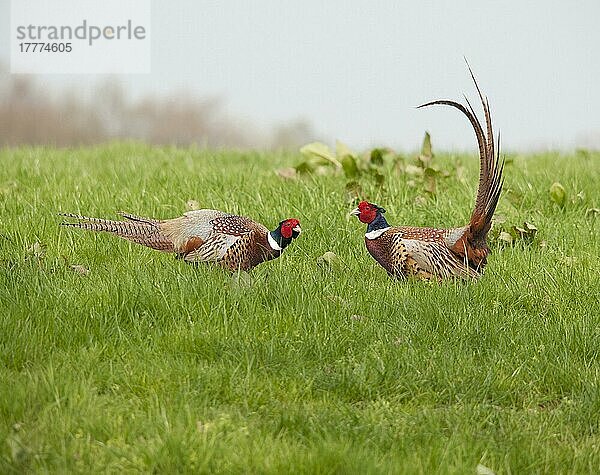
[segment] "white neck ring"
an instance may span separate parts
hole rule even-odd
[[[278,251],[282,251],[283,249],[275,240],[272,236],[270,232],[268,232],[267,235],[267,239],[269,244],[272,249]]]
[[[385,232],[391,228],[389,226],[384,228],[371,231],[366,233],[365,235],[366,239],[370,240],[375,239],[379,237]]]

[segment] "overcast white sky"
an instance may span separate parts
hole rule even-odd
[[[411,150],[419,144],[425,129],[431,131],[435,148],[474,148],[474,136],[467,122],[457,111],[441,109],[417,110],[412,106],[436,98],[462,99],[462,93],[476,94],[462,56],[467,56],[492,107],[496,126],[501,129],[503,145],[508,149],[556,147],[567,148],[583,144],[585,134],[600,134],[600,0],[559,1],[547,0],[521,1],[398,1],[316,0],[288,1],[179,0],[173,1],[152,1],[152,74],[122,76],[129,92],[135,95],[185,90],[201,95],[217,95],[225,99],[230,114],[264,127],[300,116],[309,120],[324,139],[331,140],[338,138],[358,148],[382,144]],[[39,76],[49,87],[60,88],[78,86],[89,88],[104,78],[85,75]],[[0,0],[0,60],[8,65],[9,0]]]

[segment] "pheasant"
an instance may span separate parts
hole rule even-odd
[[[125,221],[116,221],[89,217],[72,214],[60,214],[77,221],[60,223],[64,226],[111,233],[128,240],[164,252],[172,252],[187,262],[206,262],[215,264],[231,271],[246,271],[265,261],[279,257],[283,251],[301,232],[299,219],[287,219],[280,222],[278,227],[271,231],[261,224],[246,217],[235,215],[212,209],[202,209],[186,212],[183,216],[173,219],[159,220],[121,213]]]
[[[415,276],[420,279],[431,280],[440,280],[450,278],[478,278],[483,272],[489,251],[486,241],[486,236],[491,227],[492,218],[502,190],[504,161],[500,161],[499,147],[495,148],[489,104],[483,96],[471,70],[471,75],[481,101],[485,117],[486,132],[482,127],[468,99],[466,99],[468,108],[462,104],[449,100],[437,100],[423,104],[418,108],[436,105],[447,105],[457,109],[467,116],[475,132],[478,144],[480,160],[480,176],[475,206],[468,224],[461,227],[445,229],[425,227],[390,226],[384,217],[385,209],[375,204],[363,201],[350,213],[369,226],[365,235],[365,241],[368,252],[391,276],[398,277]]]

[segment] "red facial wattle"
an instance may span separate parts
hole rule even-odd
[[[286,223],[282,226],[281,231],[281,233],[283,237],[287,239],[291,238],[292,234],[292,227],[288,224],[290,223]]]
[[[285,221],[281,227],[281,234],[284,238],[289,239],[293,237],[294,228],[298,226],[299,226],[300,222],[296,219],[292,219]]]
[[[359,220],[363,223],[368,224],[372,222],[376,218],[378,209],[377,207],[365,201],[359,202],[358,208],[360,212],[358,216]]]
[[[362,211],[358,217],[361,222],[367,224],[371,223],[376,217],[377,213],[377,209],[370,209],[372,210]]]

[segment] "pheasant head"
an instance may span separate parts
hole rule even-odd
[[[386,211],[385,209],[375,204],[365,201],[361,201],[358,206],[358,207],[351,211],[349,214],[357,216],[362,223],[369,224],[377,220],[377,218],[382,216]]]
[[[292,240],[298,237],[301,233],[300,220],[293,218],[281,221],[276,229],[272,231],[270,231],[268,236],[271,247],[277,250],[282,250],[290,244]]]
[[[383,215],[386,211],[385,209],[375,204],[365,201],[361,201],[357,207],[349,213],[355,216],[363,223],[367,224],[367,231],[366,236],[371,239],[374,236],[380,236],[383,231],[390,227]]]

